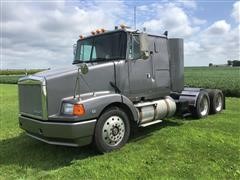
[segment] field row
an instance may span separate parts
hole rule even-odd
[[[0,75],[22,75],[29,74],[33,74],[37,72],[44,70],[42,69],[7,69],[5,70],[0,70]]]

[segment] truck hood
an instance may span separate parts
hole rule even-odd
[[[43,77],[46,81],[47,98],[48,110],[48,115],[50,116],[58,113],[61,106],[61,102],[63,98],[70,97],[74,95],[74,88],[75,88],[78,71],[78,66],[74,65],[68,67],[44,71],[36,74],[33,76]],[[114,69],[113,62],[106,62],[108,63],[94,64],[88,64],[89,69],[88,73],[84,75],[80,73],[80,77],[78,82],[80,83],[80,89],[77,90],[77,93],[80,94],[95,92],[104,91],[114,91],[113,87],[110,84],[110,82],[114,82]]]
[[[58,76],[62,74],[65,74],[70,72],[77,71],[78,67],[73,65],[72,66],[68,66],[63,68],[59,68],[48,70],[42,71],[35,74],[34,74],[35,76],[44,77],[48,79],[49,78]]]

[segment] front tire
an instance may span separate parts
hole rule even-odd
[[[129,138],[130,132],[130,126],[129,119],[127,115],[123,110],[118,108],[119,107],[114,107],[104,112],[100,117],[96,125],[94,138],[95,144],[99,152],[103,153],[118,149],[125,145]]]

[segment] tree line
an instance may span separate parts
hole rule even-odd
[[[240,61],[238,60],[229,60],[228,59],[227,64],[217,64],[209,63],[209,67],[216,66],[214,67],[224,66],[228,66],[235,67],[240,66]]]

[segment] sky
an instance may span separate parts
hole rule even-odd
[[[240,1],[223,0],[185,1],[176,0],[172,1],[164,0],[160,1],[152,0],[132,0],[124,1],[110,0],[92,1],[82,0],[74,1],[70,0],[66,1],[30,0],[15,1],[7,0],[0,0],[0,10],[1,16],[0,23],[1,37],[0,69],[11,69],[22,68],[26,69],[41,68],[57,68],[71,65],[73,58],[73,46],[79,38],[79,35],[88,36],[92,30],[103,28],[109,30],[113,30],[115,25],[125,24],[134,28],[133,8],[136,7],[136,25],[137,29],[142,30],[144,26],[148,33],[160,35],[167,29],[170,38],[184,38],[184,50],[185,66],[206,66],[210,63],[217,64],[225,64],[227,60],[240,59]]]

